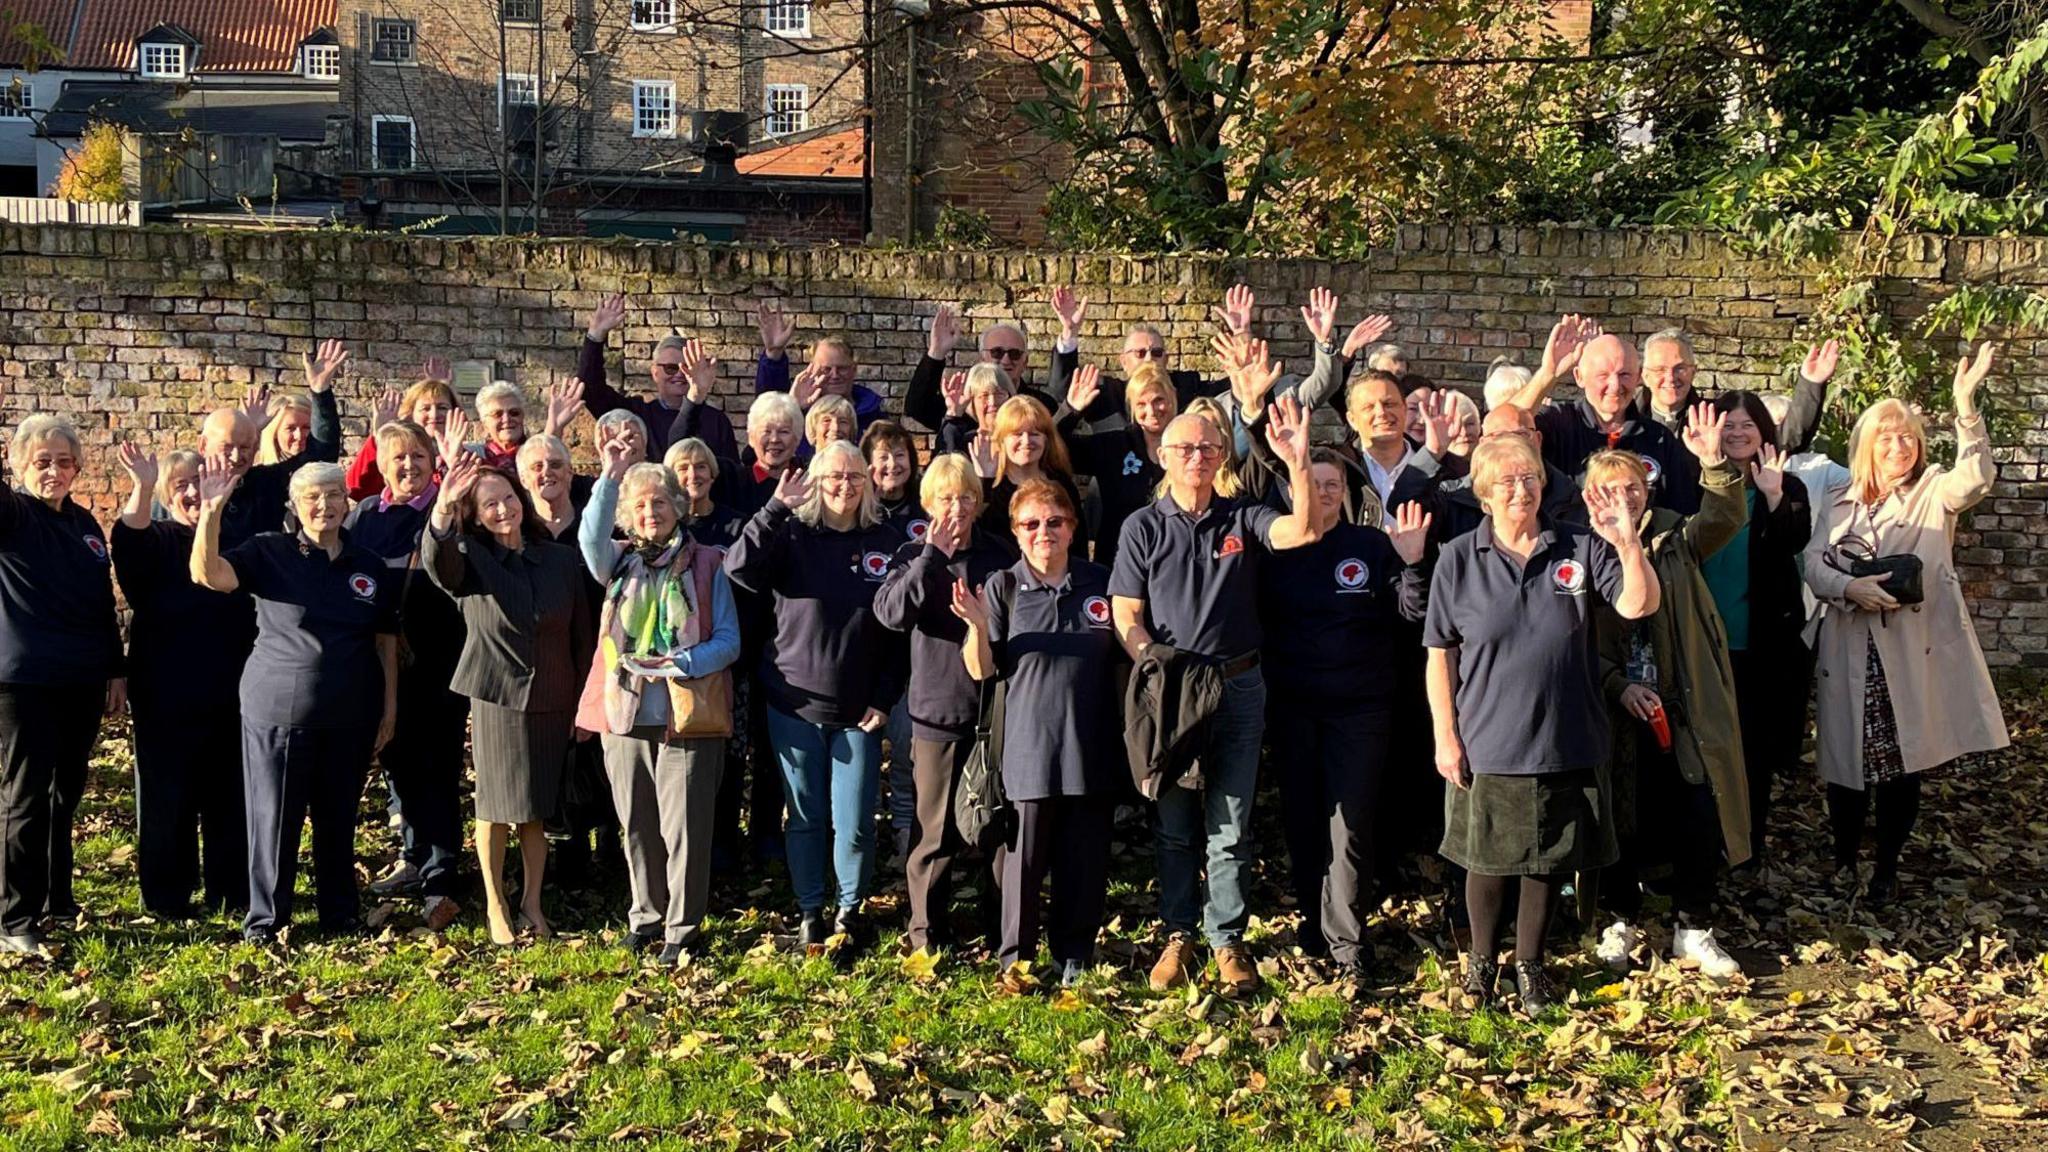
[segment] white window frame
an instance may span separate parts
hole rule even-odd
[[[181,43],[145,42],[137,47],[137,71],[143,78],[172,80],[185,79],[189,74],[189,46]],[[175,53],[175,67],[169,67],[161,55],[156,61],[152,61],[152,54],[169,54]]]
[[[809,129],[809,86],[804,84],[767,84],[764,90],[764,104],[763,131],[765,136],[775,138],[803,132]],[[801,105],[794,109],[778,109],[776,105],[777,96],[797,95]],[[792,115],[795,119],[794,125],[778,132],[777,127],[779,118]]]
[[[301,72],[308,79],[338,81],[340,74],[340,46],[332,44],[309,44],[301,46]],[[325,70],[314,67],[316,58],[327,61]]]
[[[409,171],[418,168],[418,140],[416,123],[411,116],[378,114],[372,116],[372,134],[371,145],[373,169],[379,171]],[[378,128],[388,123],[403,123],[407,128],[408,153],[406,167],[402,169],[387,168],[382,165],[382,151]]]
[[[677,134],[678,109],[676,103],[676,84],[672,81],[634,80],[632,84],[632,96],[633,136],[637,138],[673,139]],[[665,126],[647,127],[643,122],[643,100],[649,96],[657,97],[665,103],[666,121]],[[650,110],[662,110],[658,107]]]
[[[0,81],[0,121],[19,119],[24,120],[31,119],[35,109],[35,88],[29,76],[21,76],[18,89],[12,76]]]
[[[812,36],[812,5],[809,0],[766,0],[763,15],[764,28],[771,34],[790,39],[806,39]]]
[[[515,105],[528,106],[538,108],[541,102],[541,89],[540,78],[533,74],[501,73],[498,87],[499,105],[501,111]],[[515,101],[509,99],[516,83],[522,88],[530,88],[532,99]]]
[[[634,31],[647,32],[674,33],[677,28],[675,0],[628,0],[630,26]],[[649,19],[643,21],[640,10],[643,5],[647,7]]]
[[[418,25],[412,20],[394,17],[379,17],[372,20],[370,55],[372,63],[393,66],[417,66]],[[403,59],[384,57],[377,54],[384,43],[403,44],[405,48],[405,55]],[[387,42],[378,34],[387,27],[402,28],[407,32],[403,40],[393,39]]]

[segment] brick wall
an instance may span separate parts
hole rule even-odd
[[[894,396],[924,347],[926,320],[937,301],[962,302],[973,324],[1019,318],[1034,335],[1034,376],[1056,327],[1043,300],[1050,285],[1075,282],[1089,300],[1087,355],[1111,356],[1125,324],[1145,318],[1163,325],[1179,360],[1205,365],[1208,308],[1240,278],[1260,292],[1260,324],[1280,356],[1302,366],[1306,348],[1297,308],[1310,286],[1327,285],[1341,293],[1345,323],[1368,311],[1390,311],[1420,373],[1474,386],[1496,354],[1532,360],[1557,313],[1586,312],[1635,337],[1675,324],[1694,334],[1707,387],[1778,387],[1798,352],[1796,325],[1815,306],[1808,283],[1738,257],[1713,237],[1639,231],[1407,227],[1394,247],[1361,264],[1003,253],[912,253],[836,248],[796,249],[44,227],[0,226],[0,428],[35,410],[66,410],[82,425],[93,450],[81,491],[105,511],[114,504],[116,436],[167,447],[191,440],[203,412],[256,381],[298,387],[297,357],[318,337],[345,339],[354,356],[342,389],[352,449],[374,390],[405,379],[425,354],[490,359],[531,394],[573,369],[584,318],[605,292],[628,293],[624,375],[640,382],[653,343],[672,326],[708,339],[721,356],[720,403],[742,417],[751,386],[751,303],[759,293],[781,297],[800,322],[800,339],[837,331],[858,348],[864,382]],[[1990,388],[2002,404],[2033,414],[2032,423],[1999,449],[2001,483],[1958,538],[1960,569],[1994,665],[2048,667],[2048,341],[2009,346]],[[2048,284],[2048,240],[1912,240],[1899,297],[1918,300],[1946,279],[1995,275],[2007,283]]]

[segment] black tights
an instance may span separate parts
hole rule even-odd
[[[1566,878],[1563,874],[1543,876],[1487,876],[1473,872],[1466,876],[1466,896],[1472,935],[1472,955],[1490,960],[1496,953],[1511,884],[1519,880],[1518,906],[1516,916],[1515,963],[1532,964],[1543,960],[1546,937],[1562,886]]]
[[[1829,783],[1827,793],[1836,867],[1849,867],[1855,864],[1862,837],[1863,827],[1875,793],[1877,838],[1876,875],[1883,877],[1896,877],[1899,858],[1917,819],[1921,796],[1921,780],[1918,774],[1907,775],[1860,790]]]

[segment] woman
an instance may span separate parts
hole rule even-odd
[[[1686,410],[1682,439],[1701,467],[1699,511],[1689,516],[1650,506],[1650,479],[1642,457],[1627,451],[1602,451],[1588,458],[1584,486],[1603,489],[1622,502],[1659,579],[1659,608],[1649,616],[1624,621],[1603,610],[1598,616],[1601,674],[1610,709],[1613,756],[1610,773],[1620,854],[1616,864],[1581,884],[1581,903],[1603,906],[1616,916],[1594,949],[1602,961],[1626,972],[1639,935],[1632,923],[1642,912],[1641,874],[1668,865],[1673,916],[1671,955],[1721,979],[1741,972],[1709,928],[1721,864],[1738,865],[1749,859],[1750,816],[1733,673],[1727,660],[1727,633],[1702,573],[1703,559],[1720,551],[1743,530],[1747,516],[1742,474],[1727,459],[1720,444],[1725,417],[1702,404]]]
[[[437,489],[435,445],[421,425],[395,421],[381,426],[371,440],[384,463],[381,491],[357,504],[344,523],[351,542],[383,559],[388,579],[397,584],[401,641],[397,726],[392,740],[379,754],[402,820],[401,858],[370,887],[377,896],[416,890],[424,897],[423,915],[429,930],[443,930],[459,915],[462,756],[470,710],[467,698],[450,688],[464,644],[463,616],[452,600],[435,586],[422,569],[422,540]]]
[[[1859,417],[1850,441],[1850,486],[1817,508],[1816,532],[1804,555],[1805,579],[1822,604],[1816,647],[1820,677],[1817,713],[1818,765],[1828,790],[1838,889],[1852,891],[1863,824],[1876,793],[1877,858],[1863,897],[1874,908],[1896,897],[1900,854],[1917,817],[1922,777],[1967,756],[2008,746],[2009,738],[1954,567],[1953,542],[1956,520],[1987,495],[1996,477],[1986,427],[1974,398],[1992,363],[1993,345],[1985,344],[1974,361],[1959,360],[1953,384],[1957,442],[1956,463],[1949,469],[1926,461],[1924,422],[1899,400],[1880,400]],[[1856,556],[1909,556],[1918,558],[1924,601],[1907,605],[1883,576],[1850,576]]]
[[[192,898],[202,883],[206,910],[245,909],[247,897],[247,845],[240,782],[240,723],[237,690],[243,661],[255,637],[253,607],[245,595],[222,595],[194,584],[188,571],[199,507],[200,455],[189,451],[170,452],[159,469],[157,458],[132,444],[123,444],[119,458],[132,486],[110,538],[114,571],[130,610],[129,690],[136,750],[137,865],[144,908],[163,920],[193,916]],[[152,520],[152,502],[162,504],[169,518]]]
[[[647,458],[649,435],[646,423],[639,415],[624,409],[615,409],[596,418],[596,442],[601,445],[617,439],[625,446],[627,467],[644,462]]]
[[[1736,693],[1748,794],[1750,867],[1763,862],[1773,782],[1800,759],[1814,663],[1802,635],[1806,618],[1799,561],[1811,534],[1811,505],[1805,483],[1786,472],[1778,447],[1777,426],[1763,399],[1748,391],[1722,394],[1712,403],[1725,417],[1721,440],[1726,459],[1746,478],[1747,525],[1726,546],[1707,555],[1700,568],[1725,628]]]
[[[726,572],[737,585],[771,601],[771,632],[763,649],[757,684],[766,704],[767,731],[781,770],[789,811],[786,834],[789,869],[801,913],[799,944],[823,946],[829,935],[846,934],[857,946],[866,943],[860,910],[871,880],[872,836],[880,752],[879,733],[904,686],[904,646],[873,614],[873,601],[903,536],[882,519],[859,449],[842,440],[820,446],[806,473],[786,473],[774,497],[748,524],[726,559]],[[829,934],[825,921],[828,837],[837,903]]]
[[[484,439],[477,447],[487,465],[502,470],[511,470],[517,451],[528,438],[525,397],[517,385],[499,379],[478,390],[475,403]]]
[[[901,547],[875,599],[874,614],[886,628],[910,634],[909,686],[901,705],[908,727],[900,751],[912,766],[902,790],[916,818],[905,856],[910,912],[907,940],[912,949],[938,950],[952,943],[947,915],[953,861],[966,848],[952,820],[954,786],[973,744],[974,729],[985,710],[983,696],[963,663],[961,653],[966,628],[950,609],[953,585],[964,580],[971,591],[1015,560],[1008,544],[979,526],[982,485],[966,458],[953,453],[935,458],[923,481],[921,497],[934,516],[927,531]]]
[[[1466,392],[1454,390],[1439,394],[1439,402],[1447,397],[1452,406],[1450,425],[1445,447],[1450,454],[1467,459],[1482,435],[1482,416],[1477,404]],[[1427,412],[1425,412],[1425,432],[1427,432]]]
[[[799,467],[796,457],[804,429],[804,414],[786,392],[767,392],[757,396],[750,406],[745,428],[747,444],[741,455],[741,476],[737,478],[735,506],[742,514],[751,517],[769,501],[785,473]]]
[[[274,398],[271,403],[272,415],[260,431],[256,464],[282,464],[302,454],[308,445],[313,415],[311,403],[304,397],[293,394],[285,394]]]
[[[1515,954],[1516,981],[1524,1013],[1534,1015],[1559,998],[1542,967],[1545,937],[1565,877],[1612,863],[1616,853],[1606,769],[1611,745],[1599,682],[1593,608],[1604,602],[1625,620],[1646,617],[1659,606],[1655,573],[1620,503],[1602,488],[1588,488],[1584,495],[1592,531],[1541,516],[1544,463],[1533,445],[1516,437],[1483,440],[1472,460],[1473,485],[1487,514],[1479,528],[1443,547],[1432,577],[1424,635],[1437,771],[1449,784],[1442,855],[1467,871],[1466,896],[1472,936],[1464,990],[1478,1004],[1491,999],[1498,970],[1495,955],[1511,882],[1519,880]]]
[[[451,418],[459,413],[459,404],[451,386],[439,379],[425,378],[415,382],[405,390],[395,408],[384,409],[389,419],[379,418],[377,427],[396,421],[410,422],[424,429],[431,441],[436,444],[449,436]],[[366,439],[349,465],[347,474],[350,498],[359,501],[375,496],[383,490],[385,483],[378,464],[378,445],[374,435]],[[442,463],[436,458],[436,477]]]
[[[942,384],[948,410],[935,438],[939,453],[967,453],[978,430],[992,428],[999,408],[1017,393],[1014,384],[1006,370],[993,363],[978,363],[965,372],[950,374]]]
[[[708,902],[714,812],[733,715],[730,669],[741,648],[738,615],[718,550],[692,541],[678,513],[682,497],[670,473],[655,464],[626,465],[624,446],[614,441],[602,446],[604,464],[579,541],[587,570],[606,587],[598,628],[600,639],[578,709],[578,725],[599,732],[614,802],[623,824],[632,901],[629,917],[631,946],[638,952],[662,940],[661,963],[674,965],[699,937]],[[614,523],[627,539],[611,538]]]
[[[1081,503],[1066,450],[1045,408],[1032,398],[1018,396],[1003,402],[986,434],[977,434],[972,458],[980,475],[991,480],[981,525],[992,534],[1005,534],[1009,516],[1007,507],[1018,486],[1028,479],[1046,479],[1064,488],[1077,509]]]
[[[692,437],[674,443],[664,455],[662,466],[671,472],[681,493],[680,522],[696,542],[724,553],[736,539],[746,520],[740,513],[714,499],[721,471],[719,462],[705,441]]]
[[[518,480],[530,504],[534,516],[524,530],[547,540],[566,543],[577,539],[577,530],[590,490],[590,481],[574,474],[568,448],[557,436],[543,433],[528,438],[517,448],[513,460]],[[485,466],[495,467],[486,455]]]
[[[507,946],[516,940],[508,912],[503,877],[507,825],[515,829],[522,862],[521,924],[541,940],[552,936],[540,902],[547,847],[541,822],[553,815],[559,796],[584,666],[578,660],[592,627],[580,557],[567,547],[526,537],[522,493],[512,480],[465,455],[452,466],[435,501],[423,549],[426,572],[462,609],[467,634],[450,687],[469,698],[476,783],[476,848],[484,880],[487,922],[493,943]]]
[[[1065,489],[1042,478],[1023,483],[1011,503],[1013,534],[1023,558],[991,576],[979,591],[964,579],[953,584],[949,608],[967,625],[962,651],[968,672],[976,681],[1000,680],[1007,691],[1001,730],[1001,783],[1016,815],[1013,842],[1001,856],[1002,927],[998,961],[1007,977],[1015,965],[1036,963],[1041,919],[1041,886],[1049,872],[1053,884],[1048,946],[1063,988],[1079,984],[1092,960],[1106,902],[1112,821],[1116,805],[1129,791],[1119,712],[1119,665],[1127,661],[1109,613],[1109,568],[1072,557],[1078,512]]]
[[[817,399],[806,412],[804,419],[805,441],[813,450],[833,441],[856,442],[858,420],[852,403],[843,396],[827,395]]]
[[[83,442],[71,422],[40,413],[22,420],[11,440],[7,459],[15,484],[0,491],[0,816],[5,828],[4,863],[0,863],[0,951],[42,955],[45,948],[36,924],[47,915],[66,920],[77,915],[72,886],[72,830],[101,716],[125,708],[126,688],[107,544],[93,515],[69,497],[84,461]]]
[[[1100,369],[1088,364],[1078,370],[1056,419],[1057,428],[1080,473],[1094,477],[1101,496],[1101,512],[1094,538],[1093,557],[1096,563],[1112,567],[1123,523],[1134,513],[1154,501],[1166,476],[1157,456],[1160,437],[1177,412],[1177,393],[1165,368],[1148,360],[1132,373],[1125,387],[1125,406],[1130,418],[1119,427],[1104,431],[1083,431],[1083,414],[1100,395]]]
[[[398,595],[382,560],[343,536],[347,503],[344,471],[338,464],[310,463],[292,474],[288,495],[299,525],[297,531],[259,533],[223,555],[219,545],[221,513],[238,480],[225,458],[209,459],[200,473],[201,507],[189,569],[193,581],[222,594],[244,590],[256,603],[257,639],[241,679],[242,760],[249,849],[249,911],[244,923],[245,940],[265,945],[290,924],[301,827],[310,813],[313,830],[314,874],[320,924],[327,933],[351,933],[360,927],[354,872],[354,818],[370,760],[394,735],[397,707]]]
[[[1375,900],[1373,829],[1397,711],[1394,666],[1386,654],[1412,643],[1412,624],[1424,618],[1428,575],[1423,565],[1430,519],[1417,504],[1404,505],[1387,532],[1351,521],[1345,461],[1329,448],[1317,448],[1312,456],[1313,516],[1323,535],[1311,546],[1272,554],[1260,574],[1260,600],[1269,683],[1266,731],[1281,784],[1294,891],[1304,919],[1299,937],[1304,953],[1328,957],[1346,977],[1363,980],[1369,976],[1375,953],[1365,931],[1365,915]]]
[[[900,425],[886,419],[875,421],[861,437],[861,449],[884,519],[905,535],[908,548],[915,548],[925,540],[930,523],[919,499],[915,445]],[[912,762],[912,728],[909,691],[894,706],[882,733],[885,749],[884,776],[888,783],[888,808],[894,843],[891,861],[907,865],[917,819],[915,774]],[[978,504],[981,489],[977,479],[975,493]]]

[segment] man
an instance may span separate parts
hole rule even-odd
[[[1546,343],[1541,367],[1511,403],[1535,414],[1546,463],[1575,478],[1588,456],[1605,449],[1621,449],[1642,457],[1649,471],[1653,502],[1688,516],[1699,509],[1698,470],[1692,456],[1662,424],[1638,416],[1635,404],[1640,385],[1640,360],[1634,347],[1613,334],[1604,334],[1592,320],[1568,315],[1555,325]],[[1583,394],[1575,403],[1541,407],[1558,374],[1573,370]]]
[[[1638,415],[1652,419],[1675,434],[1682,431],[1687,410],[1706,400],[1693,388],[1698,366],[1694,350],[1688,339],[1678,328],[1668,328],[1653,334],[1644,341],[1641,350],[1643,388],[1636,405]]]
[[[789,392],[803,410],[823,394],[846,397],[855,408],[858,436],[884,415],[882,396],[856,383],[857,367],[849,343],[836,336],[823,337],[814,344],[809,365],[792,380],[786,349],[794,334],[794,323],[774,301],[762,300],[757,308],[757,328],[762,339],[755,384],[757,394],[773,391]]]
[[[581,345],[577,376],[583,383],[583,400],[594,418],[618,409],[631,412],[644,422],[649,434],[648,457],[659,460],[673,443],[692,437],[703,441],[720,461],[737,461],[739,448],[731,419],[711,398],[718,365],[697,342],[672,334],[658,341],[648,371],[655,390],[652,400],[622,394],[606,383],[605,354],[608,335],[623,322],[627,304],[621,294],[603,300],[592,316]]]
[[[1126,380],[1144,362],[1167,363],[1168,351],[1163,332],[1151,323],[1137,323],[1128,328],[1118,360],[1125,378],[1102,376],[1099,395],[1083,414],[1096,431],[1120,428],[1127,417],[1122,407]],[[1064,396],[1079,363],[1080,326],[1088,302],[1065,286],[1053,290],[1051,307],[1062,323],[1047,389],[1053,396]],[[1197,372],[1181,369],[1168,369],[1176,394],[1176,408],[1182,410],[1195,398],[1221,395],[1229,391],[1228,379],[1205,379]],[[1232,334],[1248,333],[1255,301],[1252,291],[1242,283],[1228,290],[1225,304],[1213,310],[1218,320]]]
[[[337,462],[340,454],[340,428],[337,404],[330,387],[349,355],[338,340],[322,341],[315,354],[301,357],[313,411],[308,449],[290,460],[270,464],[256,465],[259,425],[256,415],[267,410],[268,388],[253,388],[246,408],[220,407],[209,414],[201,426],[200,451],[205,457],[224,457],[239,479],[221,515],[221,547],[227,550],[259,533],[286,530],[289,478],[299,467],[312,462]]]
[[[1135,661],[1155,644],[1169,645],[1185,657],[1216,664],[1224,685],[1194,788],[1187,778],[1163,782],[1158,800],[1161,913],[1170,938],[1149,978],[1159,991],[1187,982],[1193,977],[1197,911],[1227,996],[1254,992],[1260,977],[1242,937],[1248,920],[1243,873],[1250,862],[1250,820],[1265,713],[1258,598],[1260,559],[1266,552],[1296,548],[1316,542],[1307,422],[1297,401],[1285,396],[1269,406],[1267,442],[1288,470],[1293,513],[1215,495],[1215,478],[1226,453],[1225,432],[1198,414],[1177,416],[1162,433],[1159,454],[1167,476],[1167,493],[1126,521],[1110,585],[1112,615],[1120,639]],[[1206,861],[1207,897],[1197,899]]]
[[[1431,536],[1439,544],[1447,544],[1477,527],[1486,515],[1472,489],[1470,474],[1449,478],[1410,470],[1401,477],[1389,502],[1390,513],[1408,502],[1421,502],[1431,513]],[[1533,415],[1514,405],[1504,403],[1490,410],[1482,423],[1482,438],[1515,437],[1525,439],[1541,453],[1544,439]],[[1570,518],[1584,522],[1575,478],[1547,463],[1542,500],[1542,514],[1554,520]]]
[[[903,402],[903,415],[937,434],[948,414],[942,390],[943,377],[959,337],[959,323],[952,305],[940,304],[929,327],[927,348],[907,384]],[[1059,405],[1050,395],[1025,383],[1028,341],[1023,328],[1015,323],[1003,320],[983,330],[978,339],[979,361],[1001,367],[1018,394],[1031,396],[1045,406],[1048,412],[1057,411]]]

